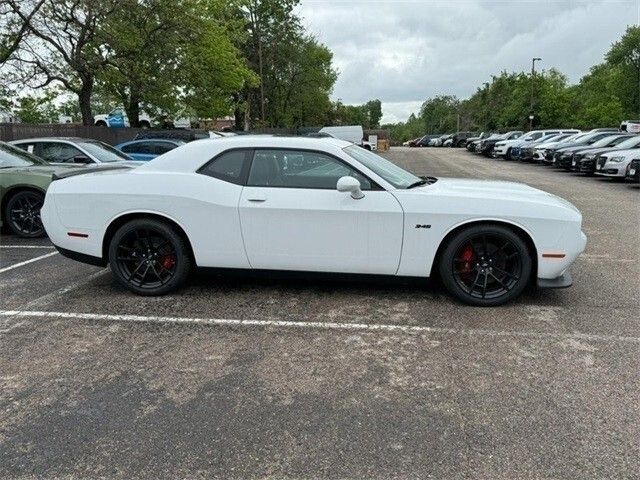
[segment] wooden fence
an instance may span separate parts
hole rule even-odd
[[[141,129],[137,128],[111,128],[95,126],[86,126],[74,124],[34,124],[12,123],[0,123],[0,141],[8,141],[39,137],[77,137],[95,139],[113,145],[132,140]]]

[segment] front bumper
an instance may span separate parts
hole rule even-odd
[[[573,285],[573,281],[572,276],[568,270],[559,276],[553,279],[545,279],[537,278],[537,288],[567,288]]]

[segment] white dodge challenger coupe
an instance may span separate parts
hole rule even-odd
[[[109,264],[117,280],[138,295],[162,295],[182,285],[193,267],[426,277],[438,275],[452,295],[471,305],[494,306],[514,299],[534,280],[539,287],[567,287],[572,283],[568,268],[587,245],[579,211],[566,200],[522,184],[496,181],[419,177],[356,145],[335,139],[256,136],[240,136],[191,142],[137,168],[119,167],[98,172],[82,171],[54,176],[40,214],[46,231],[59,252],[75,260],[102,266]]]

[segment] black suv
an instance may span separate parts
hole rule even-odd
[[[468,139],[476,136],[478,134],[474,132],[457,132],[451,137],[452,141],[452,147],[460,148],[465,147]]]

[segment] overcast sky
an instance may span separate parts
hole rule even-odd
[[[383,102],[383,123],[405,120],[411,112],[415,112],[427,97],[451,93],[465,99],[493,74],[503,71],[530,71],[532,57],[542,57],[541,68],[555,67],[567,75],[571,82],[576,82],[595,64],[600,62],[611,44],[621,36],[627,25],[640,24],[640,0],[593,0],[587,1],[565,0],[430,0],[416,1],[344,0],[303,0],[299,11],[308,30],[332,50],[339,75],[332,97],[348,104],[358,104],[377,97]]]

